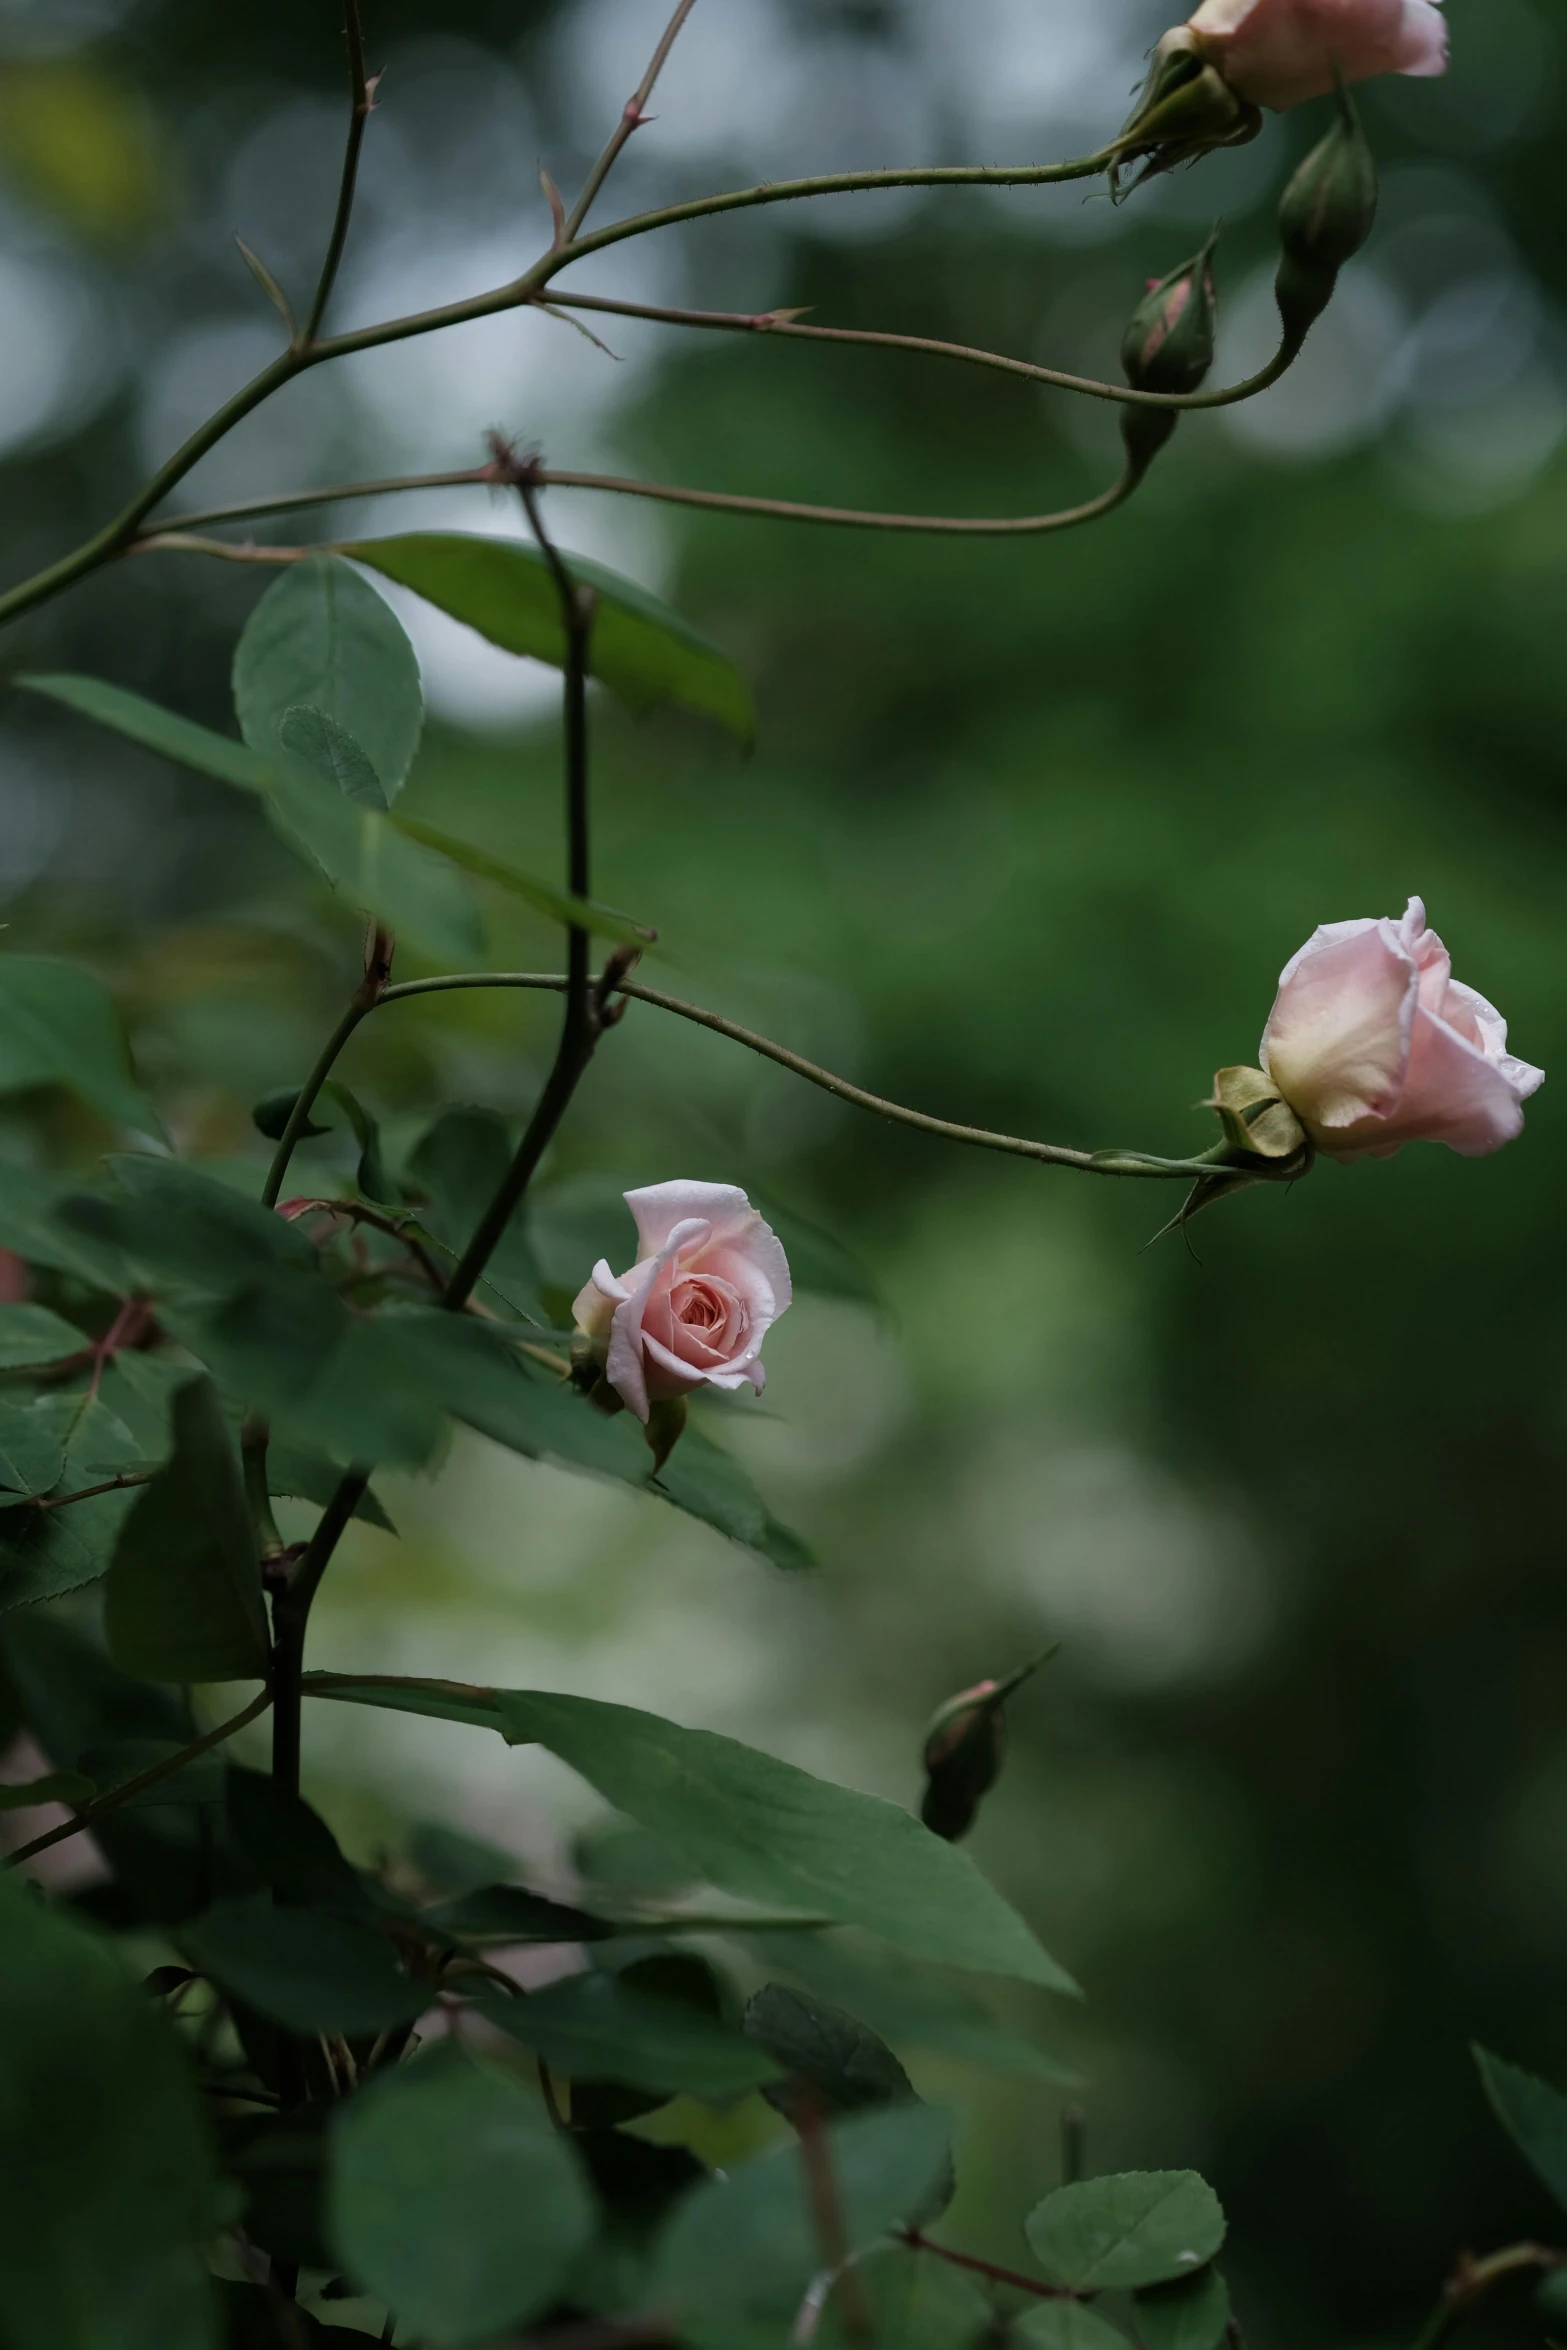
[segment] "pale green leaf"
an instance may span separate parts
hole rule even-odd
[[[403,628],[383,597],[339,556],[323,552],[291,566],[268,589],[253,610],[236,647],[233,668],[235,708],[244,740],[262,754],[275,754],[286,715],[300,705],[320,713],[359,750],[382,789],[382,806],[400,791],[418,745],[424,719],[418,663]]]

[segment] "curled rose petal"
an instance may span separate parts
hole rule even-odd
[[[1434,0],[1204,0],[1187,22],[1201,50],[1239,98],[1278,111],[1333,90],[1337,78],[1350,85],[1387,73],[1427,77],[1442,74],[1447,64],[1447,25]]]

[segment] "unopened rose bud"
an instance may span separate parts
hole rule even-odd
[[[997,1782],[1005,1754],[1005,1702],[1046,1659],[1036,1658],[1002,1681],[983,1679],[940,1706],[928,1726],[922,1751],[927,1784],[920,1812],[924,1825],[946,1841],[958,1841],[972,1825],[983,1797]]]
[[[1202,251],[1150,286],[1127,326],[1121,345],[1122,365],[1128,381],[1135,389],[1183,396],[1198,389],[1212,366],[1215,346],[1216,294],[1211,261],[1212,239]],[[1143,471],[1172,435],[1178,417],[1171,411],[1126,406],[1122,411],[1122,430],[1130,462],[1138,472]]]
[[[1331,297],[1339,270],[1365,244],[1375,220],[1378,189],[1375,159],[1349,98],[1341,92],[1339,115],[1329,133],[1312,149],[1287,184],[1279,207],[1278,222],[1283,254],[1275,287],[1287,341],[1298,346]]]

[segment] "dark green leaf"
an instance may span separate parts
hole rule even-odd
[[[89,1343],[83,1333],[50,1309],[30,1303],[0,1304],[0,1371],[59,1362],[82,1352]]]
[[[612,1807],[641,1822],[713,1885],[742,1899],[801,1910],[863,1927],[920,1957],[981,1971],[1012,1974],[1056,1990],[1075,1990],[1069,1978],[962,1851],[935,1838],[907,1813],[882,1799],[843,1789],[718,1734],[683,1727],[635,1709],[547,1693],[473,1689],[448,1683],[309,1674],[305,1686],[311,1694],[490,1726],[512,1743],[544,1745],[587,1779]]]
[[[1209,2267],[1193,2277],[1144,2291],[1135,2297],[1132,2320],[1145,2350],[1217,2350],[1226,2337],[1231,2315],[1229,2291],[1217,2271]]]
[[[699,1428],[689,1423],[652,1487],[677,1506],[787,1571],[813,1565],[813,1554],[801,1538],[772,1515],[744,1469]]]
[[[880,1308],[884,1302],[873,1278],[859,1257],[836,1235],[754,1189],[750,1198],[784,1246],[795,1291],[810,1291]]]
[[[108,1571],[119,1531],[138,1495],[135,1488],[106,1491],[52,1510],[14,1510],[0,1513],[0,1612],[65,1594],[97,1579]],[[140,1447],[130,1431],[101,1400],[78,1394],[40,1399],[40,1405],[57,1414],[67,1433],[61,1492],[84,1491],[124,1468],[145,1463]]]
[[[268,1482],[271,1495],[301,1498],[325,1507],[331,1500],[345,1473],[343,1466],[293,1445],[274,1442],[268,1448]],[[372,1488],[367,1488],[354,1510],[354,1517],[383,1531],[395,1533],[396,1527]]]
[[[331,1910],[343,1915],[375,1917],[379,1906],[323,1821],[303,1798],[261,1773],[233,1765],[228,1768],[226,1795],[229,1822],[236,1839],[264,1879],[287,1903],[299,1907]]]
[[[1476,2045],[1473,2051],[1486,2095],[1505,2130],[1558,2203],[1567,2209],[1567,2097],[1535,2076]]]
[[[372,809],[357,808],[330,785],[289,759],[280,746],[269,756],[165,710],[139,696],[90,678],[56,675],[19,681],[187,766],[261,797],[268,819],[286,843],[348,897],[443,960],[471,963],[480,953],[481,941],[473,903],[455,870],[394,830],[389,818]]]
[[[1127,2350],[1127,2337],[1092,2309],[1073,2301],[1049,2301],[1038,2304],[1012,2323],[1008,2338],[1026,2346],[1028,2350]]]
[[[324,2234],[325,2126],[329,2109],[314,2104],[288,2114],[237,2113],[226,2122],[222,2135],[225,2170],[244,2193],[243,2225],[250,2240],[279,2259],[327,2272],[334,2262]],[[267,2341],[266,2350],[282,2350],[274,2333]]]
[[[486,2015],[564,2076],[591,2081],[622,2081],[650,2090],[719,2100],[730,2099],[777,2077],[777,2068],[769,2055],[720,2022],[669,1999],[658,1998],[608,1973],[578,1975],[517,1999],[485,1992],[478,2001]]]
[[[63,1470],[67,1431],[58,1413],[47,1409],[50,1399],[43,1399],[45,1408],[19,1406],[0,1398],[0,1487],[9,1495],[40,1495],[49,1493],[59,1481]]]
[[[860,2320],[868,2316],[874,2330],[873,2340],[885,2350],[986,2350],[1003,2338],[996,2332],[994,2307],[972,2280],[939,2259],[895,2245],[874,2249],[855,2263],[829,2294],[815,2340],[819,2350],[849,2350],[864,2338]]]
[[[682,2339],[702,2350],[781,2350],[810,2283],[825,2263],[800,2151],[789,2143],[695,2190],[675,2213],[657,2248],[650,2298],[678,2319]],[[838,2122],[822,2133],[823,2160],[830,2164],[846,2248],[859,2250],[929,2206],[951,2164],[947,2124],[928,2107],[915,2105]]]
[[[836,2115],[914,2099],[914,2090],[903,2067],[887,2046],[852,2016],[781,1984],[771,1982],[753,1996],[745,2010],[745,2034],[770,2054],[787,2078],[787,2086],[771,2100],[787,2113],[798,2086]]]
[[[536,2097],[519,2081],[449,2045],[372,2081],[336,2117],[328,2225],[340,2259],[351,2276],[396,2310],[402,2328],[442,2350],[462,2350],[525,2322],[553,2302],[593,2229],[592,2200],[569,2139],[552,2129]]]
[[[97,1792],[95,1780],[80,1773],[59,1771],[47,1773],[29,1782],[0,1784],[0,1812],[12,1812],[50,1803],[60,1803],[77,1810]]]
[[[558,593],[543,556],[525,542],[447,533],[426,533],[353,543],[344,550],[372,569],[404,585],[508,651],[563,666],[565,645]],[[747,744],[755,734],[754,712],[747,684],[726,656],[655,597],[600,565],[576,555],[565,558],[574,582],[593,591],[596,600],[589,654],[590,672],[639,709],[669,701],[714,718]]]
[[[294,760],[361,806],[384,812],[388,805],[387,795],[368,756],[354,738],[329,713],[311,706],[294,706],[285,712],[277,731],[282,749]]]
[[[405,632],[384,599],[340,557],[321,553],[292,566],[261,596],[240,638],[232,665],[235,707],[244,741],[261,754],[276,752],[289,710],[301,705],[324,714],[359,747],[389,800],[401,789],[418,745],[424,718],[418,664]]]
[[[253,1124],[264,1137],[275,1142],[282,1140],[299,1093],[299,1088],[288,1087],[273,1091],[254,1106],[251,1113]],[[329,1124],[315,1123],[313,1110],[300,1127],[297,1140],[315,1139],[332,1131]]]
[[[112,1250],[106,1251],[97,1243],[72,1235],[56,1219],[57,1208],[74,1187],[68,1181],[33,1169],[0,1163],[0,1245],[26,1258],[33,1266],[63,1271],[97,1289],[119,1290],[125,1269]]]
[[[266,1677],[269,1647],[256,1544],[238,1463],[220,1405],[210,1381],[196,1378],[174,1398],[174,1455],[137,1497],[122,1529],[106,1585],[105,1624],[111,1654],[121,1667],[151,1679],[187,1683]]]
[[[1221,2248],[1226,2230],[1223,2211],[1211,2188],[1193,2171],[1123,2173],[1079,2182],[1058,2189],[1032,2210],[1025,2224],[1029,2242],[1049,2283],[1076,2291],[1135,2289],[1176,2279],[1205,2265]]]
[[[359,1190],[369,1200],[397,1205],[401,1195],[387,1172],[383,1157],[378,1122],[344,1083],[330,1078],[321,1090],[342,1109],[359,1145],[360,1156],[356,1177]]]
[[[316,1911],[274,1906],[268,1896],[221,1902],[180,1928],[178,1941],[191,1962],[229,1992],[284,2029],[302,2036],[375,2034],[413,2022],[434,2001],[432,1990],[413,1981],[400,1965],[391,1941],[369,1923]]]
[[[407,1165],[411,1180],[430,1197],[425,1222],[432,1234],[455,1258],[461,1254],[505,1176],[513,1155],[513,1143],[504,1122],[492,1112],[461,1106],[445,1111],[420,1139]],[[504,1303],[542,1326],[548,1321],[539,1297],[539,1271],[521,1216],[512,1218],[486,1268],[484,1281]]]
[[[436,1931],[466,1942],[515,1944],[534,1943],[549,1945],[600,1940],[616,1933],[614,1923],[512,1884],[497,1884],[478,1887],[421,1912],[422,1922]]]
[[[194,1729],[184,1738],[126,1737],[87,1747],[77,1758],[103,1791],[111,1791],[182,1752],[195,1735]],[[197,1758],[138,1793],[122,1799],[122,1810],[220,1805],[224,1800],[227,1762],[222,1752],[215,1750]]]
[[[215,2335],[203,2248],[215,2218],[210,2159],[194,2086],[174,2034],[155,2005],[93,1938],[12,1877],[0,1884],[0,2103],[9,2158],[0,2206],[0,2335],[9,2350],[213,2350]]]
[[[110,1200],[83,1194],[67,1199],[58,1213],[67,1227],[111,1244],[147,1275],[170,1277],[220,1297],[280,1265],[314,1273],[317,1253],[298,1227],[208,1174],[179,1160],[118,1153],[107,1162],[124,1196]]]
[[[157,1114],[136,1082],[118,1013],[101,980],[80,966],[55,960],[0,954],[0,1094],[56,1084],[75,1092],[109,1118],[152,1136],[162,1132]]]
[[[654,929],[596,901],[576,898],[482,849],[405,814],[393,818],[396,829],[479,878],[487,879],[553,920],[631,945],[643,946],[658,936]]]

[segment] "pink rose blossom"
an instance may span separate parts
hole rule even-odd
[[[1452,978],[1449,953],[1426,926],[1423,902],[1412,897],[1402,919],[1360,919],[1321,926],[1285,967],[1261,1046],[1261,1063],[1320,1150],[1337,1158],[1392,1155],[1405,1141],[1442,1141],[1463,1155],[1480,1156],[1498,1149],[1523,1129],[1522,1102],[1542,1084],[1544,1072],[1507,1053],[1507,1022],[1481,995]]]
[[[1240,98],[1278,111],[1333,90],[1336,74],[1346,83],[1356,83],[1388,72],[1425,77],[1441,75],[1447,64],[1447,26],[1434,0],[1204,0],[1188,21],[1202,51]]]
[[[624,1194],[637,1224],[639,1260],[619,1279],[601,1259],[573,1308],[580,1328],[605,1344],[604,1376],[623,1402],[645,1423],[652,1403],[683,1396],[703,1384],[733,1390],[748,1382],[759,1393],[766,1377],[758,1357],[766,1332],[792,1301],[791,1279],[783,1246],[740,1188],[678,1179]]]

